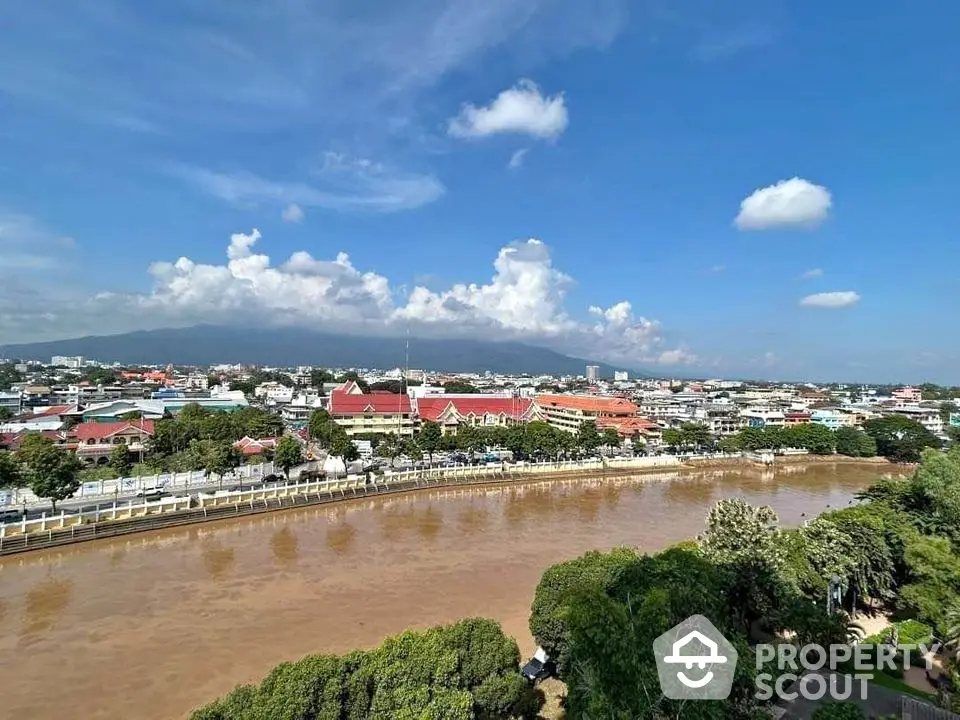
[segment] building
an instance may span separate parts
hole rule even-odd
[[[614,376],[614,382],[629,382],[629,371],[615,371]]]
[[[552,426],[558,429],[573,433],[577,432],[582,422],[592,420],[596,422],[598,428],[605,427],[616,427],[622,422],[626,428],[626,421],[638,417],[638,408],[634,403],[624,398],[604,396],[545,394],[537,397],[535,402],[538,415]]]
[[[711,435],[718,437],[734,435],[741,430],[743,423],[737,407],[731,403],[712,403],[694,409],[692,417],[693,422],[705,425],[708,429]]]
[[[790,426],[809,423],[812,421],[812,414],[808,412],[796,411],[786,412],[784,416],[785,425]]]
[[[354,381],[349,381],[337,387],[331,394],[329,402],[329,414],[350,436],[372,433],[386,434],[393,433],[403,436],[412,436],[414,431],[413,415],[410,398],[407,394],[375,393],[364,393]]]
[[[742,410],[740,414],[744,424],[747,428],[760,428],[782,426],[786,425],[784,413],[778,410],[754,408]]]
[[[23,401],[21,393],[17,391],[11,392],[0,391],[0,409],[4,409],[8,411],[13,415],[19,415],[22,411],[23,405]]]
[[[922,398],[922,391],[918,388],[908,386],[892,391],[891,396],[897,400],[907,404],[915,404],[921,402]]]
[[[267,452],[271,452],[275,450],[278,442],[278,438],[263,438],[257,439],[246,436],[232,444],[237,449],[246,457],[257,455],[261,455]]]
[[[53,356],[51,359],[50,365],[60,367],[65,367],[71,369],[78,369],[84,367],[85,363],[85,358],[81,356]]]
[[[914,406],[905,406],[887,409],[888,414],[898,414],[906,416],[918,422],[935,435],[940,436],[944,434],[944,424],[938,408],[929,408]]]
[[[506,394],[497,395],[479,394],[446,394],[442,395],[426,395],[416,399],[416,413],[419,419],[438,423],[446,434],[455,434],[460,424],[488,427],[513,425],[530,421],[536,417],[536,411],[532,399]]]
[[[587,365],[586,368],[586,379],[592,383],[597,381],[599,377],[599,366],[595,365]]]
[[[147,451],[147,443],[154,433],[154,424],[152,420],[112,422],[86,422],[75,426],[69,433],[67,442],[74,441],[77,457],[87,465],[102,465],[108,462],[110,454],[116,446],[125,445],[131,453],[142,454]]]
[[[855,425],[855,416],[851,414],[842,412],[836,409],[818,409],[811,412],[810,422],[822,425],[836,431],[839,427]]]

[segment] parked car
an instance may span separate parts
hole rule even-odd
[[[546,652],[542,647],[538,647],[533,657],[521,669],[521,674],[529,681],[535,684],[552,676],[556,670],[555,664],[549,658]]]

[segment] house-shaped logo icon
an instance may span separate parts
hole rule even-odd
[[[736,650],[705,616],[694,615],[654,640],[654,652],[657,662],[661,688],[664,695],[672,699],[715,700],[724,699],[730,694],[738,658]]]

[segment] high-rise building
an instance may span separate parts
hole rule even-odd
[[[587,365],[586,368],[586,377],[589,382],[596,382],[599,376],[599,366],[593,365]]]
[[[617,382],[627,382],[629,379],[629,375],[628,371],[615,371],[614,376],[614,380]]]

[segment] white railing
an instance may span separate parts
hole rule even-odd
[[[146,488],[165,487],[172,490],[220,484],[220,479],[215,476],[209,478],[204,470],[187,472],[155,474],[115,479],[84,482],[71,499],[106,499],[120,495],[132,494]],[[9,507],[21,507],[25,505],[27,509],[48,505],[49,501],[38,498],[32,491],[26,488],[16,488],[0,493],[0,508]],[[261,463],[263,464],[242,465],[223,478],[223,484],[235,484],[251,478],[260,478],[275,472],[273,462]],[[291,469],[291,477],[296,478],[304,469],[316,469],[316,461]]]
[[[270,498],[315,492],[343,492],[356,490],[368,486],[367,477],[363,475],[347,475],[342,478],[264,488],[240,490],[222,490],[190,496],[163,498],[156,501],[131,500],[108,503],[93,510],[78,512],[43,513],[40,518],[20,520],[0,525],[0,538],[13,533],[19,534],[60,529],[82,524],[149,515],[194,507],[211,507],[219,505],[243,503]],[[511,475],[523,474],[538,475],[567,472],[595,472],[606,468],[619,470],[679,466],[681,461],[673,456],[603,459],[578,461],[498,463],[412,470],[395,472],[387,471],[382,475],[370,474],[370,485],[396,485],[410,482],[429,481],[439,482],[475,478],[495,479],[505,473]],[[301,472],[309,466],[301,466]]]

